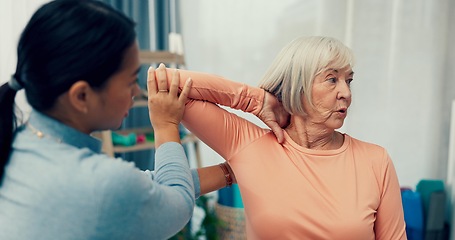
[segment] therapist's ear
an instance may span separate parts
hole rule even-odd
[[[81,113],[86,114],[88,113],[90,102],[92,100],[94,92],[90,86],[86,81],[78,81],[72,85],[68,91],[68,96],[69,102],[74,109]]]

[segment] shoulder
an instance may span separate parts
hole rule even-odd
[[[47,174],[41,178],[35,179],[35,181],[41,181],[42,187],[47,186],[51,188],[58,186],[64,187],[82,193],[95,191],[96,195],[100,195],[104,192],[110,192],[114,193],[117,189],[125,189],[138,187],[138,183],[148,176],[144,172],[139,170],[133,163],[120,159],[112,158],[104,154],[93,151],[87,148],[78,148],[74,146],[63,143],[59,143],[51,139],[39,139],[25,132],[19,132],[16,136],[13,146],[13,150],[8,168],[12,169],[15,174],[26,175],[31,174],[36,175],[35,172],[45,171]],[[59,182],[54,180],[59,178]]]
[[[389,171],[394,168],[392,160],[387,150],[383,147],[377,144],[372,143],[360,140],[350,137],[351,147],[353,154],[357,161],[361,161],[371,167],[371,168],[375,173],[375,175],[381,178]]]
[[[80,161],[81,168],[79,168],[81,172],[78,176],[86,176],[93,179],[100,191],[110,195],[114,194],[123,195],[128,193],[131,194],[139,194],[144,188],[144,184],[149,184],[151,180],[149,175],[137,168],[133,162],[128,162],[120,158],[112,158],[103,154],[90,154]]]
[[[393,162],[389,154],[385,148],[379,145],[363,141],[357,139],[351,138],[352,152],[356,162],[362,165],[363,171],[371,173],[369,177],[374,177],[377,186],[380,192],[382,192],[389,179],[395,179],[397,178]]]
[[[356,161],[363,162],[361,163],[366,164],[378,175],[383,175],[389,168],[393,164],[389,154],[387,150],[383,147],[377,144],[364,141],[348,136],[350,139],[350,147],[354,157]]]
[[[363,155],[370,156],[369,158],[374,159],[382,159],[387,158],[388,154],[387,150],[383,147],[377,144],[360,140],[350,136],[346,134],[347,138],[349,139],[352,150],[355,154],[359,154]]]

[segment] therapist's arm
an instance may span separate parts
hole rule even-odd
[[[223,170],[222,166],[218,165],[209,166],[209,167],[198,168],[197,170],[200,181],[200,194],[203,195],[213,191],[215,191],[225,187],[230,187],[228,178],[230,177],[231,184],[236,183],[235,175],[234,174],[228,163],[224,162],[223,164],[227,170],[227,175]]]

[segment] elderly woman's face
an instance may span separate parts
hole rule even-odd
[[[338,129],[342,126],[347,115],[347,111],[351,103],[351,95],[350,84],[353,79],[353,72],[350,66],[340,69],[336,69],[330,68],[322,72],[315,77],[312,88],[312,98],[314,109],[309,106],[309,104],[304,102],[305,109],[312,121],[318,123],[323,124],[327,127],[333,129]]]

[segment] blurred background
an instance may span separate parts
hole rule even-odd
[[[228,78],[256,85],[280,49],[297,36],[322,35],[336,37],[353,49],[356,57],[354,81],[352,85],[353,101],[348,117],[342,130],[357,138],[376,143],[385,147],[393,159],[402,185],[414,186],[421,178],[436,178],[445,179],[447,175],[451,102],[455,97],[455,48],[453,44],[455,39],[455,2],[442,0],[430,1],[389,0],[385,1],[291,0],[269,1],[252,0],[248,1],[181,1],[181,22],[188,68],[218,74]]]
[[[341,130],[356,138],[383,146],[387,149],[394,163],[401,186],[414,188],[421,179],[438,179],[445,183],[450,194],[454,175],[455,149],[455,131],[451,125],[455,118],[452,108],[455,93],[455,0],[248,0],[194,0],[190,1],[168,0],[140,0],[134,1],[110,0],[116,7],[130,12],[138,24],[138,31],[149,31],[140,48],[147,50],[169,50],[168,34],[172,32],[180,34],[183,40],[183,51],[187,69],[212,73],[253,85],[257,84],[276,55],[284,45],[299,36],[322,35],[338,38],[353,50],[356,57],[354,82],[352,83],[353,101],[345,124]],[[47,0],[0,0],[0,82],[6,82],[15,70],[17,41],[20,33],[33,12]],[[202,164],[207,165],[223,161],[217,154],[202,144],[201,149]],[[21,94],[17,99],[18,106],[26,113],[30,110],[24,98]],[[262,125],[254,116],[238,113],[256,123]]]

